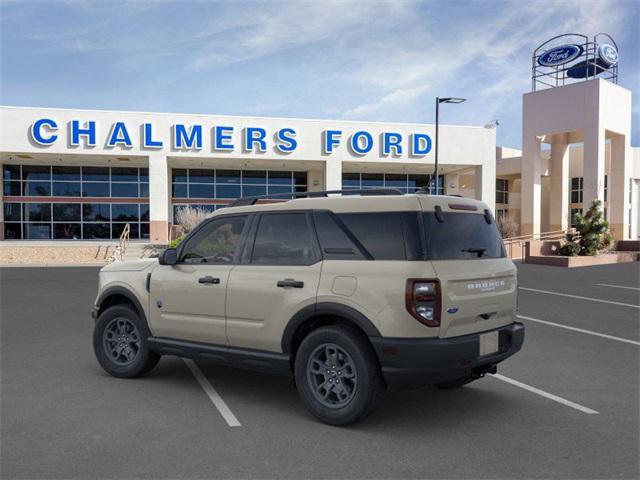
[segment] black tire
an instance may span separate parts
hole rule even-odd
[[[103,311],[98,318],[94,327],[93,338],[94,352],[98,361],[104,370],[114,377],[125,378],[131,378],[143,375],[155,367],[160,360],[160,356],[149,348],[148,338],[150,334],[146,322],[142,320],[133,306],[123,304],[112,306]],[[113,350],[108,347],[113,344],[117,344]],[[118,343],[121,338],[123,343]],[[124,330],[120,327],[124,325]]]
[[[337,426],[347,426],[367,416],[375,407],[381,398],[385,388],[377,358],[365,336],[356,330],[347,326],[336,325],[321,328],[313,331],[303,339],[295,358],[295,380],[297,391],[304,404],[311,413],[324,423]],[[326,399],[321,400],[318,388],[313,387],[317,383],[328,385],[328,381],[337,382],[330,385],[331,391]],[[327,356],[327,362],[318,359],[318,355],[322,356],[327,349],[336,351],[336,356]],[[309,366],[313,364],[316,368],[320,364],[322,372],[314,372]],[[336,372],[343,372],[345,376],[336,377]],[[320,389],[327,393],[330,388],[324,388],[320,385]],[[343,366],[335,369],[336,362]]]
[[[470,377],[463,377],[452,381],[435,384],[435,387],[439,389],[447,390],[459,388],[472,382],[477,379]]]

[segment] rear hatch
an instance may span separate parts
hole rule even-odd
[[[440,337],[452,337],[486,331],[512,323],[515,319],[517,296],[517,271],[512,261],[506,256],[502,240],[494,220],[488,212],[466,205],[464,210],[445,204],[436,212],[423,212],[427,255],[440,281],[442,300]]]

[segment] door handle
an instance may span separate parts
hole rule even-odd
[[[304,287],[304,283],[303,281],[299,281],[292,279],[285,279],[277,282],[277,287],[287,287],[298,288],[302,288]]]
[[[203,284],[220,284],[220,280],[219,278],[215,278],[211,276],[206,276],[198,279],[198,283]]]

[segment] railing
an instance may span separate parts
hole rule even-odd
[[[570,229],[568,230],[560,230],[536,233],[532,234],[507,238],[503,239],[508,256],[513,259],[525,259],[525,250],[527,242],[536,241],[547,241],[564,239],[567,233],[574,230]]]
[[[108,259],[106,263],[110,263],[114,261],[121,261],[129,245],[130,237],[130,225],[131,224],[127,223],[124,228],[119,238],[118,246],[116,247],[114,251]]]

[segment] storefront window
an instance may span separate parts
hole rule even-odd
[[[504,179],[496,179],[496,203],[501,204],[508,204],[508,180]]]
[[[583,203],[583,177],[573,177],[571,180],[571,203]]]
[[[426,187],[430,194],[436,194],[435,181],[430,175],[412,174],[393,174],[371,173],[343,173],[342,178],[342,187],[344,190],[357,189],[382,188],[393,188],[399,190],[403,193],[413,193],[417,190]],[[445,180],[444,176],[439,176],[437,194],[444,195],[444,190]]]

